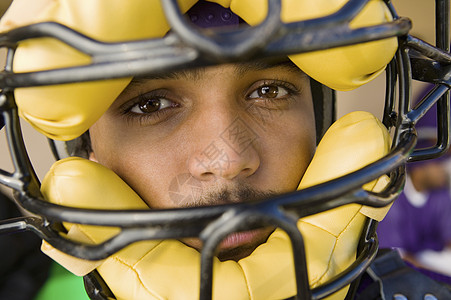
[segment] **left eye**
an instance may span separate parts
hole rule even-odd
[[[130,111],[131,112],[138,114],[148,114],[156,112],[161,110],[165,108],[173,106],[174,104],[173,102],[164,98],[152,98],[148,99],[142,99],[131,108]]]
[[[249,96],[249,98],[253,99],[258,98],[277,98],[282,97],[288,94],[288,92],[285,88],[275,85],[265,85],[258,88],[252,92]]]

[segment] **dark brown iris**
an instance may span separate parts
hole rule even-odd
[[[278,95],[278,87],[276,86],[262,86],[258,91],[259,97],[276,98]]]
[[[158,111],[160,108],[161,103],[160,102],[158,99],[148,99],[141,101],[139,104],[139,109],[144,113],[150,113]]]

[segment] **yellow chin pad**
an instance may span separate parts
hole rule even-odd
[[[44,242],[42,250],[75,274],[83,275],[96,268],[118,299],[198,299],[200,271],[200,253],[176,240],[142,241],[131,245],[102,261],[85,261],[60,252]],[[260,245],[251,255],[238,261],[214,261],[214,299],[280,299],[292,296],[295,292],[294,272],[292,264],[291,245],[285,233],[278,228],[264,244]],[[356,170],[386,155],[390,148],[390,140],[387,130],[374,116],[366,112],[355,112],[345,116],[333,124],[322,140],[300,184],[300,189],[329,180]],[[305,241],[309,279],[312,287],[322,284],[347,267],[355,260],[358,241],[367,216],[381,218],[388,209],[374,209],[355,204],[351,204],[302,219],[297,223]],[[74,207],[113,209],[146,209],[144,202],[116,175],[110,170],[94,162],[79,158],[69,158],[55,163],[51,170],[44,179],[41,193],[51,202]],[[89,243],[99,243],[118,232],[118,228],[107,228],[83,225],[65,224],[69,231],[68,238]],[[385,176],[365,186],[368,190],[380,190],[388,181]],[[343,299],[348,289],[344,288],[329,299]]]
[[[59,22],[93,38],[107,42],[113,42],[162,37],[169,29],[159,0],[137,0],[133,1],[111,0],[15,0],[6,14],[0,21],[0,32],[29,24],[47,21]],[[21,115],[39,131],[51,138],[59,140],[69,140],[77,137],[89,128],[108,108],[130,81],[130,78],[122,79],[32,88],[20,88],[15,91],[17,102]],[[382,71],[393,56],[397,47],[397,38],[390,39],[290,56],[293,62],[314,79],[334,89],[343,90],[350,90],[370,81]],[[14,61],[14,72],[28,72],[90,64],[91,58],[57,41],[46,38],[23,41],[17,49]],[[346,0],[282,0],[282,21],[291,22],[326,16],[337,11],[345,4]],[[230,9],[251,25],[256,25],[264,19],[267,13],[267,0],[212,0]],[[358,16],[350,23],[350,27],[355,28],[383,23],[391,20],[390,13],[382,0],[372,0]],[[179,0],[182,11],[186,12],[197,0]]]

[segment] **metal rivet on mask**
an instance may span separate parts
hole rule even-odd
[[[191,18],[191,22],[195,23],[196,21],[197,23],[198,17],[197,15],[191,15],[190,18]]]
[[[225,11],[225,12],[222,13],[222,19],[226,21],[231,19],[232,15],[230,12]]]
[[[394,294],[393,297],[394,300],[408,300],[408,298],[402,294]]]
[[[431,294],[427,294],[424,296],[424,300],[438,300],[438,298]]]

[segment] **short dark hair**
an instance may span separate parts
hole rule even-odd
[[[89,130],[88,130],[79,137],[73,140],[66,142],[67,144],[67,148],[70,156],[76,156],[85,158],[89,158],[89,156],[92,152],[92,149],[90,137]]]

